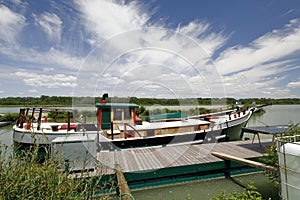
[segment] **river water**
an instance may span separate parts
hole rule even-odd
[[[224,179],[212,179],[214,180],[209,180],[183,184],[150,189],[133,192],[135,199],[149,200],[166,199],[179,200],[186,199],[190,196],[193,199],[210,199],[214,196],[223,192],[229,193],[232,191],[241,192],[245,190],[242,187],[230,180]],[[270,125],[284,125],[292,122],[296,124],[300,122],[300,105],[273,105],[273,106],[264,107],[265,113],[261,114],[256,114],[252,116],[248,123],[247,127]],[[271,197],[273,199],[277,199],[278,189],[273,187],[268,178],[262,173],[247,175],[235,177],[233,178],[244,185],[247,185],[251,181],[255,182],[255,185],[265,198]],[[0,140],[2,144],[12,145],[12,126],[8,126],[0,128]],[[15,112],[19,109],[13,108],[0,108],[0,113],[9,112]]]

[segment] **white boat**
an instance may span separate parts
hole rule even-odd
[[[72,136],[84,136],[89,135],[92,137],[96,136],[98,151],[111,151],[119,149],[140,148],[155,146],[166,146],[184,144],[197,144],[205,142],[215,142],[225,137],[230,140],[236,140],[241,138],[241,133],[233,133],[234,129],[238,129],[246,124],[251,115],[251,110],[247,109],[240,111],[233,111],[224,115],[199,116],[190,118],[181,112],[164,114],[158,116],[154,116],[150,122],[141,121],[136,115],[136,109],[140,106],[133,104],[107,103],[104,97],[100,102],[96,103],[97,111],[97,123],[81,123],[75,122],[71,123],[71,111],[66,111],[68,116],[65,122],[57,122],[56,117],[46,118],[42,117],[44,112],[42,108],[37,109],[31,108],[20,109],[19,119],[17,123],[13,128],[13,140],[15,145],[21,148],[35,144],[43,146],[50,146],[52,141],[56,138]],[[35,114],[38,109],[38,116]],[[59,112],[57,108],[55,112]],[[46,112],[50,111],[46,109]]]

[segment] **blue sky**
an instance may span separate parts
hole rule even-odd
[[[126,96],[170,98],[195,97],[227,97],[242,98],[253,97],[276,98],[289,98],[300,97],[300,2],[296,0],[256,0],[230,1],[216,0],[207,1],[201,0],[179,1],[158,0],[154,1],[107,1],[103,0],[43,1],[0,0],[0,97],[15,96],[100,96],[106,91],[111,96]]]

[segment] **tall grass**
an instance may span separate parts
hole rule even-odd
[[[99,185],[100,177],[91,179],[69,178],[69,174],[58,170],[61,163],[59,163],[59,159],[55,158],[50,158],[41,163],[36,159],[38,154],[37,147],[32,151],[28,151],[21,157],[13,155],[6,145],[6,147],[2,146],[0,152],[0,199],[74,199],[91,199],[100,190]],[[104,199],[108,197],[102,196],[101,199]]]

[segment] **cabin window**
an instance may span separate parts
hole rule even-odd
[[[122,109],[120,108],[114,108],[114,120],[122,120]]]
[[[124,109],[124,119],[126,120],[131,119],[131,113],[129,107],[128,109]]]

